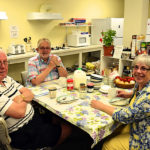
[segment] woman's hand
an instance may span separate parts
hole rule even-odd
[[[93,107],[93,108],[101,110],[101,108],[103,105],[103,103],[99,101],[95,100],[91,100],[91,107]]]
[[[92,107],[99,110],[104,112],[110,115],[111,116],[112,116],[115,109],[115,107],[105,104],[103,102],[95,100],[91,100],[91,107]]]
[[[133,92],[129,92],[122,90],[118,90],[117,93],[117,97],[130,98],[132,96]]]

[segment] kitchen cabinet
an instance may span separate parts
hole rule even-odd
[[[78,54],[78,63],[79,67],[82,67],[82,57],[84,53],[99,51],[100,51],[100,56],[101,54],[102,47],[98,45],[90,45],[92,46],[79,47],[75,48],[69,47],[65,49],[56,50],[52,50],[51,53],[54,54],[55,54],[61,57],[65,56]],[[26,52],[28,53],[18,55],[14,55],[8,56],[8,64],[12,64],[21,63],[23,62],[25,65],[25,70],[29,69],[28,68],[28,59],[38,54],[35,52]]]
[[[54,54],[55,54],[61,57],[66,56],[73,55],[77,54],[78,56],[78,63],[79,67],[82,67],[83,58],[83,54],[85,53],[92,52],[99,52],[99,56],[101,64],[100,67],[100,72],[101,72],[106,68],[112,67],[113,64],[118,64],[118,67],[119,75],[122,76],[122,74],[124,66],[129,66],[131,69],[132,61],[134,60],[129,59],[125,59],[119,58],[121,59],[115,58],[114,58],[111,56],[104,56],[103,47],[99,45],[91,45],[89,46],[73,48],[69,47],[68,49],[52,50],[51,53]],[[38,54],[35,52],[26,52],[28,53],[18,55],[14,55],[8,56],[8,64],[13,64],[20,63],[24,62],[25,66],[25,70],[29,69],[28,68],[28,59]],[[123,52],[121,53],[126,53],[130,54],[130,52]]]
[[[112,56],[104,56],[103,53],[104,53],[102,50],[101,57],[101,66],[100,71],[102,72],[105,68],[109,68],[114,67],[112,66],[117,64],[118,66],[118,70],[119,76],[122,76],[124,66],[129,66],[130,69],[132,65],[132,61],[134,60],[130,59],[125,59],[119,58],[115,58]],[[124,52],[124,51],[121,53],[125,53],[130,54],[130,52]]]

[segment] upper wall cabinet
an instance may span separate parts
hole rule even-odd
[[[62,14],[57,13],[43,12],[31,12],[33,13],[29,13],[27,16],[27,19],[30,20],[61,20],[64,18],[60,15]]]

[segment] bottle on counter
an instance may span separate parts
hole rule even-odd
[[[86,73],[85,72],[80,69],[82,68],[78,68],[78,70],[75,70],[74,73],[73,77],[74,83],[74,88],[79,90],[80,88],[80,83],[84,83],[86,85],[87,80]]]
[[[67,89],[68,91],[72,91],[74,89],[73,80],[74,79],[71,78],[67,79]]]

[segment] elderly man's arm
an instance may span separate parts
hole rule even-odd
[[[66,70],[62,64],[62,62],[60,58],[59,59],[55,56],[52,56],[51,59],[51,63],[55,64],[56,68],[57,66],[58,72],[60,77],[67,77],[68,74]]]
[[[17,100],[17,102],[14,100],[10,106],[5,113],[6,116],[8,116],[19,119],[19,118],[23,118],[25,115],[26,110],[27,106],[27,102],[23,101],[24,100],[20,101],[22,100]]]
[[[27,105],[34,97],[33,93],[27,88],[23,87],[18,91],[20,91],[20,95],[18,95],[14,98],[12,103],[5,113],[5,115],[10,116],[16,118],[21,118],[25,116]]]
[[[68,74],[66,70],[63,66],[59,66],[61,67],[57,67],[59,74],[60,77],[67,77]]]

